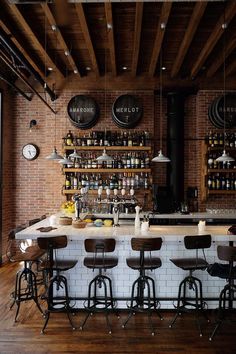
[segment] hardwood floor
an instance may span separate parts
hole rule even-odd
[[[97,314],[89,319],[83,331],[79,331],[79,326],[85,314],[80,312],[73,317],[78,330],[72,331],[67,318],[66,314],[52,314],[44,336],[40,334],[44,320],[33,302],[23,303],[20,310],[18,323],[14,323],[15,307],[9,312],[10,297],[9,295],[13,288],[17,265],[10,264],[0,267],[0,354],[47,353],[64,353],[97,354],[105,353],[112,354],[140,354],[171,354],[175,353],[188,354],[232,354],[236,352],[236,323],[225,323],[212,343],[208,339],[213,327],[213,323],[208,324],[203,321],[204,336],[200,339],[193,316],[188,314],[177,320],[174,329],[167,328],[174,313],[163,310],[164,322],[154,315],[153,319],[156,327],[156,335],[152,337],[148,324],[147,316],[143,314],[138,314],[131,319],[124,330],[121,326],[128,313],[121,313],[120,319],[111,313],[110,317],[113,331],[111,335],[107,334],[106,320],[102,314]],[[212,321],[214,321],[213,315],[211,315]]]

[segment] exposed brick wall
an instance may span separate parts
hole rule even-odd
[[[3,178],[2,185],[2,198],[3,202],[2,209],[2,254],[5,254],[5,251],[7,243],[8,233],[11,228],[14,227],[14,222],[15,208],[14,199],[12,187],[14,176],[14,146],[15,142],[13,136],[13,128],[14,124],[13,117],[11,113],[12,104],[13,100],[13,96],[11,92],[6,88],[8,87],[1,82],[0,88],[2,92],[2,110],[3,120],[2,125],[3,133],[2,156],[3,157],[2,164],[2,174]]]
[[[106,93],[106,114],[105,110],[105,97],[102,91],[83,92],[78,90],[58,92],[59,96],[55,107],[53,102],[51,105],[56,108],[57,113],[56,117],[36,96],[29,102],[19,95],[12,97],[4,94],[4,159],[3,220],[4,245],[9,228],[46,213],[54,213],[66,198],[60,192],[65,179],[61,171],[61,166],[56,162],[48,161],[44,158],[50,154],[55,144],[60,153],[61,152],[62,140],[70,128],[74,134],[80,132],[83,136],[87,131],[80,131],[69,122],[67,111],[67,104],[72,97],[78,94],[89,94],[95,98],[100,108],[100,117],[98,122],[92,129],[101,130],[105,128],[112,130],[120,130],[111,119],[111,108],[115,98],[126,92],[115,91]],[[185,190],[189,186],[197,186],[200,191],[200,182],[201,168],[200,164],[201,154],[200,143],[210,129],[214,129],[208,119],[207,112],[210,102],[220,93],[211,91],[200,91],[197,95],[187,97],[185,105]],[[155,146],[155,156],[160,148],[160,111],[158,94],[155,98],[152,91],[138,91],[133,93],[142,99],[144,114],[142,119],[136,130],[147,130],[151,132]],[[202,203],[199,197],[199,209],[203,210],[207,207],[230,208],[235,207],[235,196],[225,198],[212,196],[206,203]],[[37,144],[40,149],[40,157],[34,161],[26,161],[22,156],[22,146],[29,142]],[[154,164],[153,169],[153,182],[164,186],[166,182],[166,164]],[[166,100],[163,99],[162,119],[163,129],[163,152],[166,153]],[[29,128],[30,119],[36,119],[38,123],[37,128],[30,133]]]

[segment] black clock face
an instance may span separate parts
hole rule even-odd
[[[113,120],[116,124],[118,126],[125,129],[126,128],[134,128],[139,122],[142,116],[143,112],[142,104],[138,98],[132,95],[122,95],[117,98],[113,105],[112,110],[112,116]]]
[[[99,108],[96,102],[92,97],[84,95],[78,95],[76,96],[75,96],[69,101],[67,109],[70,120],[77,128],[84,129],[88,129],[92,127],[96,124],[99,117]]]
[[[36,159],[39,155],[39,149],[37,145],[31,143],[27,143],[29,144],[24,145],[22,149],[22,154],[24,158],[30,161]]]

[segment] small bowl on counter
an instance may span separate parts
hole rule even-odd
[[[85,221],[79,220],[73,220],[72,222],[72,226],[75,228],[85,228],[87,224]]]
[[[71,225],[72,223],[72,217],[65,216],[61,216],[59,219],[59,225]]]
[[[104,226],[107,227],[111,227],[113,223],[114,222],[110,219],[105,219],[103,222]]]
[[[103,225],[103,221],[100,219],[96,219],[94,222],[94,226],[98,227],[102,227]]]

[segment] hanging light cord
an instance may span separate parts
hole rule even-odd
[[[160,52],[160,150],[162,150],[162,49]]]
[[[224,22],[222,27],[223,27],[223,63],[223,99],[223,108],[224,126],[224,151],[225,149],[225,117],[226,99],[226,37],[226,30],[227,26],[225,18],[225,8],[224,11]]]

